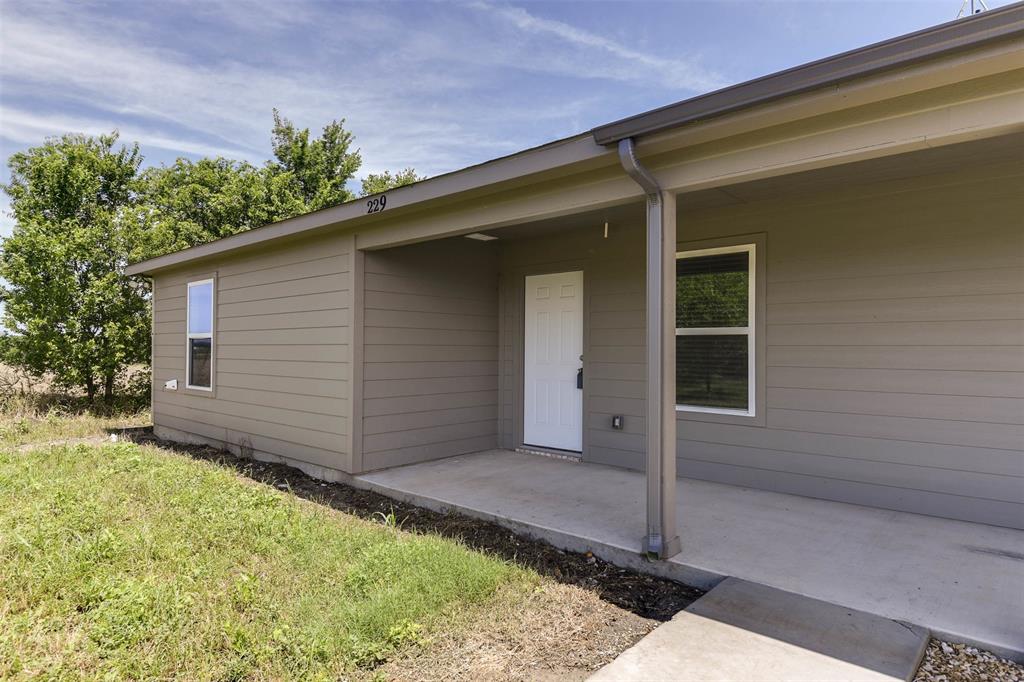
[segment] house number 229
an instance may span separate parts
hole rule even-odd
[[[367,200],[367,214],[370,214],[380,212],[384,210],[386,205],[386,195],[383,195]]]

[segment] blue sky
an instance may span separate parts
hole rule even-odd
[[[598,3],[424,2],[350,3],[303,0],[199,2],[168,0],[63,3],[44,0],[0,0],[0,152],[4,157],[67,130],[94,134],[118,128],[124,140],[140,142],[147,164],[169,163],[179,156],[221,155],[261,164],[270,154],[271,108],[276,107],[299,125],[318,129],[330,119],[345,118],[365,161],[360,174],[410,166],[431,176],[586,130],[596,125],[730,84],[955,18],[961,0],[862,2],[726,2]],[[11,219],[0,217],[0,235],[10,234]]]

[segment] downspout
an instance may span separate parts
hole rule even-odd
[[[646,533],[643,540],[643,551],[650,558],[666,559],[678,553],[681,547],[676,528],[676,495],[675,344],[675,302],[676,296],[675,273],[676,223],[675,195],[663,191],[654,177],[636,158],[634,141],[631,137],[618,142],[619,159],[624,170],[642,189],[646,195],[647,235],[646,323],[647,395],[646,424]]]

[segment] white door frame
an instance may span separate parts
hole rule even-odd
[[[585,303],[583,270],[525,275],[523,291],[524,316],[523,335],[523,445],[583,453],[583,391],[577,387],[577,373],[583,366]],[[559,307],[558,302],[570,298],[574,302],[561,318],[555,333],[560,335],[550,342],[561,347],[555,349],[559,356],[552,362],[543,363],[538,369],[535,354],[538,348],[533,310],[547,306],[557,312]],[[550,299],[536,299],[538,291],[547,291]],[[542,382],[545,399],[540,400],[537,382]],[[539,415],[535,412],[543,405],[547,405],[547,415]],[[570,336],[562,339],[567,324]]]

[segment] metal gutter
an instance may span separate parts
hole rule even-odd
[[[646,352],[647,391],[646,430],[646,460],[645,464],[647,527],[643,542],[643,552],[652,558],[667,559],[682,551],[676,528],[676,431],[674,387],[675,369],[675,308],[676,304],[675,263],[676,228],[675,195],[664,192],[654,177],[637,159],[633,139],[620,140],[618,147],[619,159],[624,170],[644,191],[647,201],[646,254]]]
[[[905,66],[934,57],[981,46],[987,43],[1024,35],[1024,1],[877,43],[742,83],[594,128],[591,132],[599,145],[611,145],[625,139],[654,133],[858,78]]]

